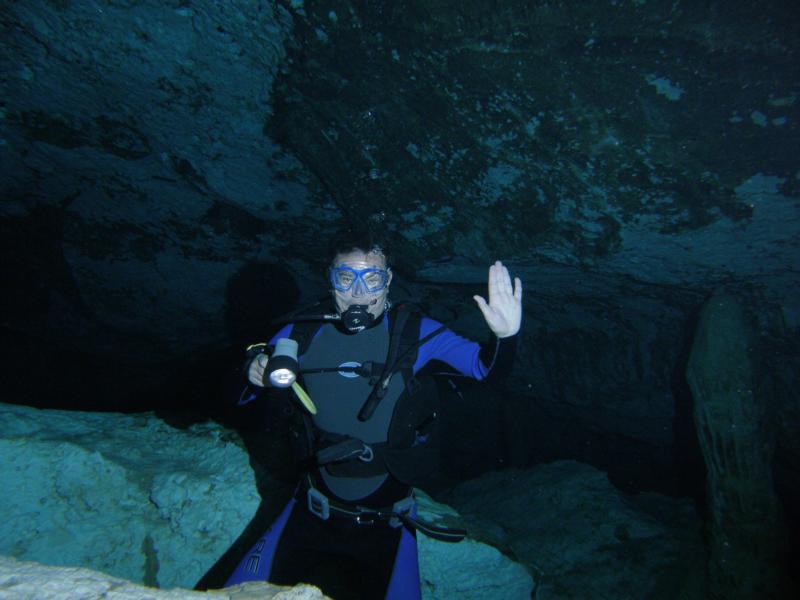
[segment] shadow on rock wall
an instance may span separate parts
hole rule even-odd
[[[280,266],[264,262],[249,262],[231,276],[226,285],[225,304],[226,341],[218,346],[194,353],[179,364],[174,365],[167,390],[173,390],[179,398],[174,407],[192,410],[199,414],[161,415],[175,426],[187,426],[196,419],[202,419],[211,416],[232,427],[259,428],[264,421],[261,404],[256,402],[240,408],[236,404],[243,385],[242,370],[247,346],[253,343],[267,341],[274,332],[270,321],[289,311],[295,304],[299,296],[299,289],[290,272]]]
[[[300,291],[291,273],[284,268],[277,265],[263,262],[252,262],[245,265],[229,279],[226,291],[226,300],[225,317],[228,334],[232,347],[236,350],[243,349],[251,343],[265,340],[275,332],[270,329],[270,321],[292,309],[300,296]]]

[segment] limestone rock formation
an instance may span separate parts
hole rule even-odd
[[[253,521],[259,509],[280,502],[286,488],[271,480],[256,456],[249,456],[235,432],[210,422],[179,430],[152,414],[131,415],[41,410],[28,407],[0,404],[0,486],[5,492],[0,498],[0,553],[28,562],[3,563],[4,580],[0,583],[0,596],[35,589],[42,570],[29,562],[72,568],[53,572],[58,575],[44,598],[56,597],[72,584],[87,585],[87,597],[101,597],[103,590],[117,590],[133,584],[107,583],[106,576],[159,588],[193,588]],[[454,545],[418,536],[424,598],[434,600],[475,597],[528,598],[535,584],[525,568],[493,547],[473,539]],[[436,503],[420,490],[420,513],[433,522],[461,518],[451,508]],[[100,577],[73,570],[81,566],[107,574]],[[255,472],[261,479],[259,489],[266,497],[259,499]]]
[[[0,556],[0,600],[65,600],[78,598],[84,600],[323,600],[328,597],[312,586],[298,586],[294,588],[286,588],[263,583],[248,583],[217,591],[199,592],[176,588],[165,590],[147,587],[85,568],[73,567],[53,567],[27,561],[18,561],[10,557]]]
[[[772,402],[758,386],[755,370],[754,353],[757,341],[751,321],[735,296],[724,291],[712,295],[703,308],[689,361],[687,375],[694,397],[694,416],[706,465],[711,544],[708,571],[710,595],[715,598],[738,599],[755,598],[779,598],[784,594],[787,541],[783,511],[775,490],[772,473],[772,462],[776,444],[774,408]]]
[[[0,404],[3,426],[0,436],[0,477],[4,491],[0,511],[5,517],[0,523],[0,553],[52,565],[83,566],[151,586],[191,588],[246,527],[259,504],[254,475],[244,450],[233,441],[233,434],[211,424],[183,430],[173,428],[151,414],[130,415],[38,410],[26,407]]]

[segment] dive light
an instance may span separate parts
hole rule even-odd
[[[285,388],[293,385],[297,378],[297,373],[299,366],[297,358],[298,346],[297,341],[287,338],[282,338],[276,341],[275,348],[269,360],[267,367],[267,374],[270,384],[275,387]]]

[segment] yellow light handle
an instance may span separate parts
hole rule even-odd
[[[311,414],[317,414],[317,409],[310,397],[305,390],[301,387],[296,380],[291,386],[291,387],[295,394],[301,402]]]

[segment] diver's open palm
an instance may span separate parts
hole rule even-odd
[[[520,330],[522,311],[522,284],[519,278],[515,278],[513,290],[511,283],[511,279],[508,271],[501,261],[497,261],[489,268],[488,287],[488,304],[482,296],[474,296],[474,297],[488,325],[498,338],[508,337],[516,334]]]

